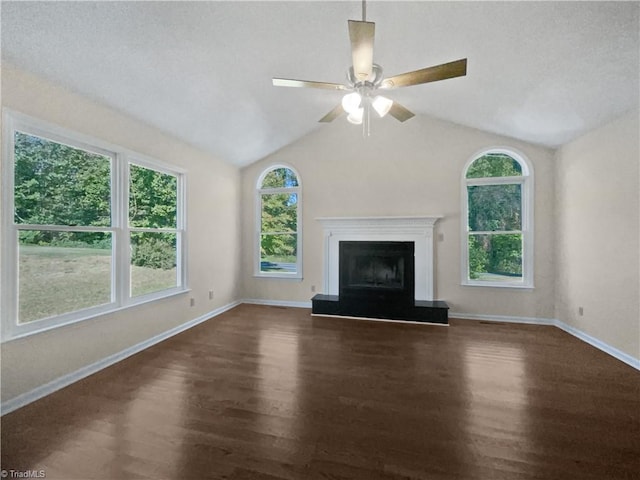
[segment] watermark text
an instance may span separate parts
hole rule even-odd
[[[19,479],[33,479],[46,478],[46,474],[45,470],[22,470],[6,469],[2,469],[0,472],[0,478]]]

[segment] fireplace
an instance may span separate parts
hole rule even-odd
[[[312,297],[312,314],[423,322],[448,324],[448,306],[445,301],[434,300],[434,251],[433,238],[434,226],[439,216],[425,217],[335,217],[317,219],[323,224],[324,242],[323,292]]]
[[[414,279],[414,242],[368,241],[341,241],[339,245],[339,297],[371,301],[394,302],[412,302],[415,296]]]

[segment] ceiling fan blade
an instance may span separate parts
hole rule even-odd
[[[371,22],[350,20],[348,22],[351,45],[353,66],[355,77],[360,81],[367,79],[372,74],[373,56],[373,49],[375,30],[375,23]]]
[[[466,75],[467,59],[463,59],[443,64],[397,75],[383,80],[380,88],[392,88],[416,85],[426,83],[462,76]]]
[[[339,104],[334,108],[332,110],[319,120],[319,122],[326,123],[332,122],[334,120],[344,113],[346,113],[341,104]]]
[[[398,121],[403,122],[416,115],[398,103],[394,101],[390,108],[388,113],[398,120]]]
[[[274,86],[289,87],[299,87],[314,88],[336,90],[344,90],[348,88],[341,84],[332,83],[326,82],[322,82],[301,80],[278,78],[273,78],[272,81]]]

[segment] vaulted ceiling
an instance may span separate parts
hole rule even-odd
[[[260,159],[324,125],[316,122],[341,101],[340,91],[272,87],[273,76],[342,83],[351,60],[347,19],[361,20],[361,1],[251,2],[2,2],[2,60],[137,118],[240,167]],[[374,58],[388,76],[467,57],[468,76],[391,91],[388,95],[413,111],[554,148],[638,106],[640,66],[639,2],[425,2],[369,1],[366,19],[376,23]]]

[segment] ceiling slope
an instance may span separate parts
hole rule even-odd
[[[347,19],[361,19],[361,2],[6,2],[2,3],[2,59],[174,135],[237,166],[249,165],[323,125],[317,121],[340,101],[340,91],[276,88],[271,85],[272,76],[342,83],[351,60]],[[469,58],[468,76],[389,92],[388,96],[415,112],[554,148],[638,106],[639,78],[639,2],[376,2],[368,3],[367,20],[376,22],[375,59],[389,76],[461,58]],[[358,136],[359,127],[350,126]]]

